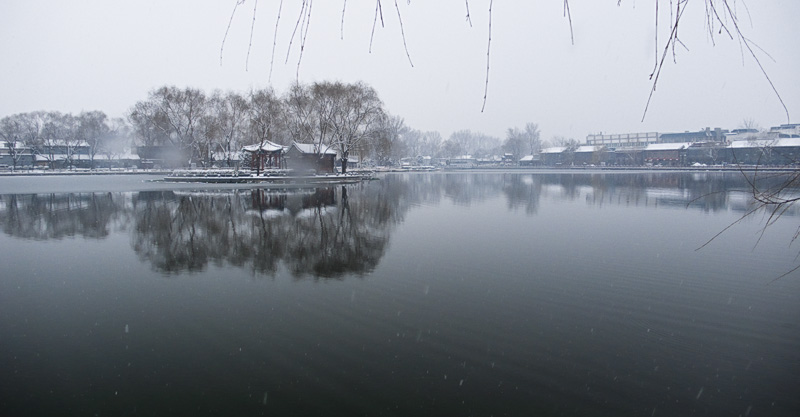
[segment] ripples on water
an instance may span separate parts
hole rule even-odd
[[[751,415],[794,416],[798,414],[800,286],[797,273],[769,283],[796,265],[797,248],[789,244],[797,227],[797,210],[790,210],[758,241],[763,224],[759,216],[746,219],[702,249],[696,249],[747,211],[749,201],[739,174],[392,174],[362,185],[293,191],[141,183],[141,178],[30,180],[27,193],[7,183],[0,190],[0,248],[5,267],[0,283],[0,415],[608,415]]]

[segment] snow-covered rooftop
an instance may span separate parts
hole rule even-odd
[[[319,153],[322,154],[335,155],[338,153],[333,149],[326,145],[322,145],[318,146],[314,144],[308,144],[293,142],[293,146],[303,153],[310,154],[315,154]]]
[[[547,148],[543,148],[540,152],[540,153],[545,154],[556,154],[564,152],[567,148],[565,147],[549,147]]]
[[[687,149],[692,144],[688,142],[676,142],[674,143],[663,143],[649,144],[645,147],[645,151],[663,151],[678,150]]]
[[[267,152],[272,152],[282,150],[284,146],[268,141],[264,141],[263,143],[259,143],[251,145],[243,146],[242,150],[250,152],[255,152],[259,150]]]
[[[774,147],[800,147],[800,138],[781,138],[779,139],[748,140],[731,141],[730,148],[751,148]]]
[[[580,145],[582,146],[577,147],[574,152],[577,153],[591,153],[596,151],[601,148],[597,146],[593,145]]]

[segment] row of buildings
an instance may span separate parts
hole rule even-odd
[[[751,129],[738,129],[730,131],[708,128],[694,132],[672,133],[645,132],[641,133],[609,134],[591,134],[587,136],[586,143],[578,146],[549,147],[542,149],[538,155],[527,155],[520,160],[520,165],[569,166],[582,165],[665,166],[716,165],[725,164],[768,165],[800,165],[800,124],[785,124],[771,128],[768,132]]]
[[[278,144],[266,140],[260,143],[245,146],[238,150],[227,152],[221,150],[210,153],[206,166],[216,168],[248,168],[258,173],[274,170],[314,171],[320,173],[334,173],[337,155],[335,150],[329,146],[316,144],[309,144],[294,142],[290,145],[286,146]],[[136,147],[136,151],[140,158],[139,166],[145,168],[159,168],[182,167],[186,165],[185,159],[173,147],[165,146]]]
[[[89,144],[85,142],[50,141],[46,144],[34,146],[26,146],[19,142],[14,143],[0,142],[0,169],[16,169],[129,168],[174,168],[192,165],[178,150],[170,146],[141,146],[114,152],[93,152]],[[336,152],[328,147],[297,143],[285,146],[266,141],[263,143],[246,146],[237,151],[228,152],[220,151],[212,153],[209,158],[208,166],[233,168],[243,165],[259,172],[274,169],[312,170],[317,172],[330,173],[335,171]]]
[[[309,144],[294,142],[290,145],[286,146],[278,144],[266,140],[260,143],[245,146],[238,150],[229,152],[220,150],[210,154],[206,166],[216,168],[248,168],[257,173],[275,170],[291,169],[297,171],[314,171],[320,173],[334,173],[337,154],[331,147],[325,145]],[[139,166],[146,168],[158,168],[181,167],[186,165],[185,158],[181,157],[174,148],[165,146],[136,147],[140,160]],[[196,167],[196,163],[191,165]]]
[[[42,168],[49,169],[130,167],[138,167],[141,158],[132,149],[106,150],[100,152],[92,149],[89,143],[82,141],[51,140],[34,146],[28,146],[21,142],[12,142],[0,141],[0,169],[21,168]]]
[[[465,156],[439,161],[421,157],[405,162],[411,165],[446,165],[458,168],[467,168],[482,165],[565,166],[649,166],[681,166],[735,164],[758,165],[800,165],[800,124],[784,124],[765,131],[750,129],[725,130],[708,128],[694,132],[672,133],[651,132],[616,134],[590,134],[583,145],[546,147],[536,154],[524,156],[517,162],[510,153],[490,159],[480,160]],[[31,146],[15,143],[0,142],[0,168],[43,168],[58,169],[81,168],[172,168],[183,167],[191,163],[172,146],[144,146],[112,152],[94,152],[87,142],[50,141],[46,144]],[[311,170],[323,173],[335,172],[337,154],[332,148],[311,144],[293,143],[287,146],[265,141],[238,150],[212,152],[204,165],[208,167],[246,167],[258,172],[277,169]]]

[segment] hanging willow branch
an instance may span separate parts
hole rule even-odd
[[[405,51],[409,62],[412,68],[414,66],[410,56],[407,46],[404,30],[403,23],[399,7],[398,8],[397,0],[394,1],[394,2],[400,26],[401,34]]]
[[[249,41],[247,51],[245,67],[246,71],[248,71],[249,63],[249,58],[252,46],[252,42],[253,36],[256,20],[256,14],[257,10],[258,0],[255,0],[254,3],[253,13],[250,31]]]
[[[739,26],[739,17],[731,4],[733,0],[704,0],[706,18],[705,22],[712,44],[716,44],[716,36],[723,34],[738,41],[742,50],[742,60],[746,54],[753,59],[783,108],[788,122],[789,113],[786,105],[755,51],[757,49],[768,56],[761,48],[743,34]],[[661,11],[660,3],[665,0],[655,0],[655,48],[654,65],[649,77],[652,83],[642,116],[644,122],[658,84],[667,56],[671,54],[674,63],[677,59],[676,47],[680,46],[688,50],[679,37],[679,28],[689,0],[669,0],[669,31],[666,41],[663,45],[659,45],[659,18]],[[300,37],[299,55],[297,65],[298,75],[310,25],[312,0],[303,0],[300,5],[301,9],[298,15],[294,29],[289,40],[285,62],[287,64],[296,36]],[[488,9],[489,29],[487,44],[487,61],[483,103],[481,111],[485,110],[488,91],[491,50],[492,0],[490,0]],[[368,50],[371,54],[378,18],[383,29],[385,25],[381,0],[376,0],[376,4]],[[409,51],[405,33],[404,24],[398,2],[394,0],[404,48],[409,64],[414,67]],[[283,0],[279,3],[273,38],[273,47],[270,65],[270,80],[274,65],[274,55],[277,43],[277,33],[282,10]],[[236,10],[247,0],[236,0],[220,48],[220,63],[222,63],[224,47]],[[563,14],[569,24],[571,43],[575,42],[569,0],[563,0]],[[258,0],[255,0],[246,65],[249,63]],[[347,1],[343,0],[339,37],[343,39],[344,21]],[[469,0],[465,0],[466,20],[472,28]],[[617,6],[621,5],[622,0],[617,0]]]
[[[341,19],[340,26],[340,39],[343,40],[344,38],[343,34],[344,28],[344,23],[346,7],[346,0],[344,0],[343,3]]]
[[[491,41],[492,17],[492,12],[493,0],[490,0],[488,12],[488,31],[487,54],[486,75],[483,102],[481,112],[484,112],[488,95],[489,75],[490,63]]]
[[[269,82],[271,82],[271,76],[273,71],[274,65],[274,60],[275,52],[277,45],[277,35],[279,24],[281,13],[283,2],[283,0],[281,0],[279,4],[278,12],[276,18],[274,31],[273,38],[273,42],[271,54],[270,65],[270,69],[268,79]]]
[[[569,4],[568,0],[564,0],[564,17],[567,17],[569,22],[570,33],[571,39],[571,44],[574,45],[574,35],[572,22],[570,9],[569,8]]]
[[[376,4],[375,15],[373,21],[372,31],[371,31],[369,47],[368,51],[371,53],[372,51],[372,47],[374,36],[378,16],[380,15],[381,27],[384,27],[384,24],[381,4],[380,0],[377,0]]]
[[[243,4],[245,0],[238,0],[235,4],[223,37],[220,49],[220,66],[222,66],[224,46],[234,17],[238,7]]]
[[[731,7],[730,0],[705,0],[706,26],[713,45],[715,45],[715,36],[724,33],[730,38],[738,40],[741,46],[754,61],[780,103],[786,115],[787,123],[790,119],[788,109],[778,90],[755,52],[754,48],[761,50],[757,45],[744,35],[739,26],[738,14]],[[641,120],[644,121],[667,56],[671,51],[674,63],[676,59],[675,46],[680,45],[686,48],[677,33],[689,0],[670,0],[670,20],[671,24],[668,38],[663,47],[660,58],[658,56],[658,23],[659,15],[658,0],[656,0],[656,55],[653,72],[649,75],[652,82],[650,91]]]

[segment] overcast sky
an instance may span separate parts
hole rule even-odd
[[[220,49],[236,0],[0,0],[0,117],[39,109],[76,113],[85,110],[102,110],[112,117],[122,117],[135,102],[146,98],[149,91],[162,85],[241,91],[271,85],[281,93],[298,77],[303,83],[320,80],[365,81],[377,90],[389,112],[403,117],[411,128],[440,132],[446,139],[454,130],[469,129],[504,138],[507,127],[522,127],[528,122],[538,123],[546,140],[557,134],[583,141],[588,133],[663,132],[695,130],[705,127],[737,128],[748,118],[765,128],[787,122],[786,113],[754,61],[738,42],[718,34],[712,41],[705,26],[704,1],[690,0],[679,34],[687,49],[677,49],[677,65],[668,59],[645,121],[641,121],[651,84],[649,77],[655,58],[654,1],[640,0],[596,0],[570,0],[574,37],[573,46],[562,0],[496,1],[492,11],[491,61],[488,102],[481,113],[486,65],[489,1],[470,0],[471,26],[467,20],[464,0],[398,1],[412,67],[405,53],[394,2],[383,0],[384,28],[376,28],[371,53],[369,48],[375,1],[348,0],[342,29],[342,1],[314,1],[302,62],[297,69],[299,37],[295,39],[286,64],[289,41],[297,19],[300,1],[285,0],[275,39],[274,34],[279,1],[259,1],[248,64],[247,57],[254,2],[250,0],[237,9],[220,62]],[[758,56],[786,104],[792,122],[800,122],[800,35],[795,18],[800,15],[800,0],[749,1],[731,0],[739,12],[741,30],[768,54],[758,50]],[[664,45],[669,2],[662,0],[659,47]],[[272,77],[269,68],[274,38],[277,44]]]

